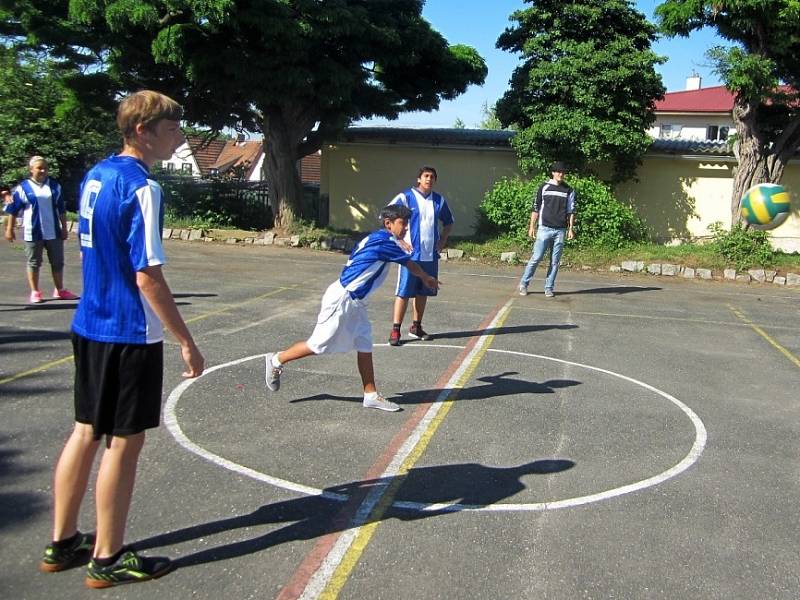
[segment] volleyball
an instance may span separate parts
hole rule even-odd
[[[741,214],[744,220],[755,229],[768,230],[778,227],[788,218],[790,210],[790,200],[788,192],[780,185],[769,183],[761,183],[750,188],[742,197],[741,208]]]

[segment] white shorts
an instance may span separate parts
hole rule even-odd
[[[320,310],[315,328],[307,342],[308,346],[315,354],[348,352],[354,349],[358,352],[371,353],[373,344],[370,325],[365,302],[352,298],[338,280],[328,287],[322,299]]]

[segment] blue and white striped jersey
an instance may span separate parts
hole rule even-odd
[[[4,207],[4,212],[17,216],[22,212],[23,240],[28,241],[35,241],[61,239],[62,236],[60,218],[66,211],[60,184],[48,177],[42,185],[31,179],[23,180],[14,190],[12,196],[12,203]]]
[[[390,262],[405,265],[411,258],[410,254],[400,247],[396,239],[388,230],[384,229],[373,232],[359,242],[352,252],[350,257],[343,269],[339,279],[340,283],[350,294],[352,298],[363,300],[381,285],[389,272],[388,266]]]
[[[397,195],[389,204],[403,204],[412,211],[405,240],[413,247],[412,260],[429,262],[436,259],[436,249],[439,238],[439,220],[445,226],[454,223],[454,218],[444,197],[434,191],[426,198],[415,188],[411,188]]]
[[[79,231],[79,238],[82,255],[83,292],[71,326],[74,332],[88,339],[101,342],[147,344],[164,340],[162,324],[136,286],[136,273],[149,266],[165,264],[161,238],[163,219],[162,190],[158,183],[149,178],[149,171],[145,164],[130,156],[112,156],[93,167],[86,175],[81,185]]]

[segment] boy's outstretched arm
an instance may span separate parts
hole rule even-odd
[[[429,275],[416,263],[409,260],[405,265],[408,269],[410,273],[421,279],[426,287],[438,290],[440,287],[441,282]]]

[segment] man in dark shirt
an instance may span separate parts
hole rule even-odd
[[[557,161],[551,165],[552,178],[541,186],[533,200],[528,235],[535,239],[532,255],[525,268],[518,289],[520,295],[527,296],[528,286],[534,275],[536,269],[547,249],[551,248],[549,269],[545,280],[544,293],[546,297],[554,297],[554,287],[565,237],[570,240],[574,238],[575,192],[563,180],[566,169],[564,162]]]

